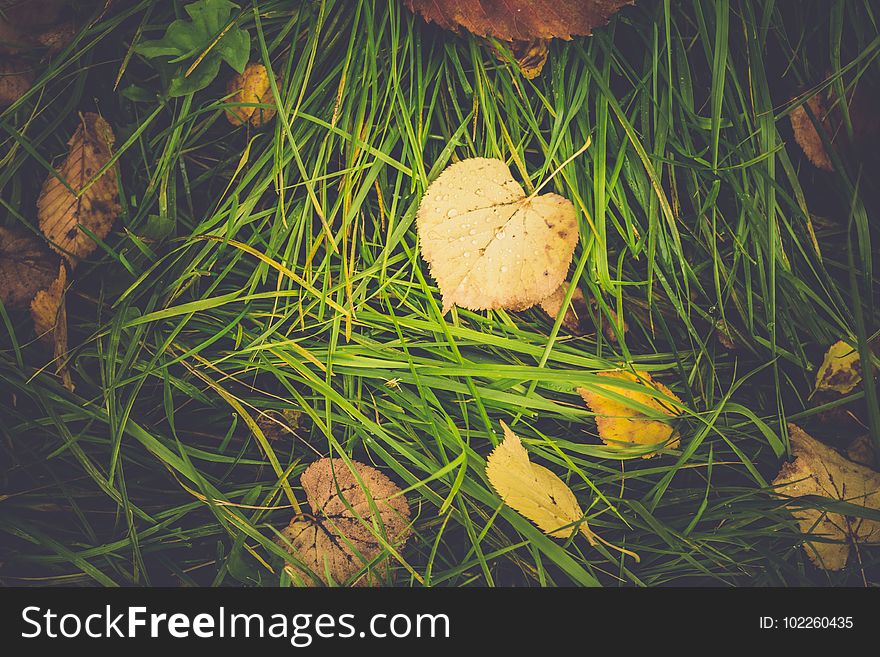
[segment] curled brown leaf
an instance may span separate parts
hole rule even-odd
[[[30,307],[35,331],[39,339],[52,348],[56,374],[60,377],[64,386],[72,391],[74,387],[69,370],[66,365],[66,361],[68,349],[68,340],[66,306],[67,269],[63,261],[59,266],[57,276],[47,289],[39,291],[31,302]]]

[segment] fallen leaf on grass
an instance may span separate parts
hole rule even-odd
[[[57,278],[59,258],[39,240],[30,233],[22,230],[0,226],[0,298],[7,309],[21,310],[28,307],[38,292],[48,289]]]
[[[9,57],[0,61],[0,107],[5,107],[12,104],[28,91],[32,85],[34,80],[32,68],[25,60],[14,57]]]
[[[486,473],[490,483],[504,503],[529,520],[550,536],[564,539],[569,537],[576,531],[580,531],[593,546],[598,541],[639,561],[640,557],[635,553],[610,543],[590,530],[580,506],[573,491],[563,480],[549,469],[530,461],[529,455],[519,438],[505,423],[501,421],[504,437],[487,458]]]
[[[796,425],[788,424],[795,461],[784,464],[773,483],[779,493],[796,498],[810,494],[847,502],[880,511],[880,473],[848,460],[831,448],[817,441]],[[849,517],[816,509],[799,509],[793,513],[803,533],[830,539],[836,542],[807,541],[804,546],[808,556],[819,567],[832,571],[842,569],[848,561],[851,544],[880,542],[880,522],[862,518]]]
[[[411,11],[420,13],[426,21],[433,22],[445,29],[456,31],[463,28],[479,36],[490,36],[506,41],[529,41],[540,38],[546,39],[555,38],[569,39],[576,35],[590,35],[593,29],[606,24],[611,16],[626,4],[632,4],[632,0],[507,0],[503,2],[488,0],[406,0],[406,5]]]
[[[86,188],[94,176],[110,160],[114,135],[108,123],[96,113],[82,114],[80,125],[69,141],[69,153],[57,173],[61,180],[50,172],[43,185],[37,204],[38,215],[40,226],[53,248],[75,264],[78,259],[88,256],[97,248],[95,240],[79,228],[80,224],[101,239],[107,236],[120,212],[117,179],[112,166]]]
[[[71,40],[76,31],[75,21],[65,19],[67,0],[19,0],[2,7],[0,18],[0,54],[14,54],[38,48],[47,48],[51,51],[58,51]]]
[[[66,365],[66,360],[68,349],[68,336],[65,298],[67,283],[67,270],[63,261],[59,266],[57,277],[47,289],[39,291],[31,302],[30,307],[36,333],[39,339],[52,348],[56,372],[61,379],[64,386],[72,392],[74,388],[69,370]]]
[[[869,435],[863,435],[856,438],[848,445],[846,450],[848,458],[852,461],[869,467],[873,467],[875,463],[875,457],[873,444]]]
[[[303,417],[303,412],[295,409],[283,409],[282,411],[272,410],[265,411],[256,419],[256,423],[267,439],[273,441],[278,440],[290,434],[301,425]]]
[[[381,581],[388,567],[388,557],[383,555],[383,541],[397,548],[405,542],[409,535],[410,510],[406,500],[397,486],[379,470],[355,461],[351,462],[364,487],[341,458],[323,458],[309,466],[300,478],[315,518],[296,516],[276,541],[291,553],[308,571],[291,565],[289,570],[307,585],[314,585],[316,576],[326,585],[331,579],[338,584],[345,583],[362,570],[367,569],[355,582],[356,586],[375,585]]]
[[[422,255],[429,264],[442,294],[444,315],[454,304],[474,310],[506,308],[512,310],[523,310],[547,298],[557,290],[565,278],[578,237],[578,226],[574,208],[570,201],[554,193],[527,197],[502,160],[484,158],[470,158],[451,165],[430,185],[419,207],[417,219]]]
[[[676,417],[680,412],[678,407],[682,402],[674,393],[661,383],[654,381],[647,372],[614,371],[597,373],[597,375],[615,381],[633,383],[636,388],[617,385],[612,382],[608,384],[598,384],[591,389],[581,388],[576,389],[588,406],[596,415],[595,419],[600,438],[609,446],[621,447],[636,445],[675,448],[679,445],[679,434],[666,421],[649,416],[639,406],[648,408],[656,416]],[[634,403],[635,407],[605,394],[606,389]],[[654,456],[657,451],[643,455],[646,459]]]
[[[838,341],[829,348],[817,373],[815,386],[816,392],[834,392],[844,395],[853,391],[862,382],[862,370],[858,350],[846,342]]]
[[[530,80],[539,76],[548,60],[550,39],[535,39],[530,41],[514,41],[506,43],[523,76]],[[507,61],[507,57],[489,41],[489,47],[498,59],[503,62]]]
[[[226,101],[230,103],[254,103],[273,104],[273,99],[267,69],[261,63],[248,63],[243,73],[234,75],[227,84],[227,92],[230,96]],[[251,105],[241,105],[227,108],[225,112],[228,121],[233,125],[240,125],[247,122],[256,127],[261,127],[270,121],[276,113],[275,107],[258,107]]]
[[[588,310],[585,296],[580,288],[576,288],[573,293],[570,304],[566,309],[563,319],[562,324],[569,332],[579,335],[586,331],[586,325],[590,315]],[[564,282],[551,295],[540,301],[540,307],[551,319],[555,320],[561,309],[569,286],[569,282]]]
[[[572,490],[554,473],[545,467],[531,462],[528,454],[520,439],[506,424],[501,422],[505,438],[494,449],[487,459],[486,474],[494,489],[506,504],[534,523],[548,535],[558,538],[567,538],[575,531],[581,531],[592,545],[596,539],[585,521],[575,526],[582,519],[584,514]]]
[[[878,94],[876,90],[865,87],[857,87],[847,94],[846,103],[853,134],[851,140],[847,130],[842,103],[834,98],[829,91],[823,91],[815,94],[791,112],[789,116],[795,140],[813,165],[822,170],[831,171],[833,167],[831,158],[813,121],[807,111],[807,107],[834,150],[838,151],[841,146],[849,147],[862,156],[876,151],[877,140],[880,135],[880,113],[877,108]]]

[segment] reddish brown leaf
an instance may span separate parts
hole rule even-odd
[[[404,0],[410,11],[418,12],[425,20],[436,23],[447,30],[457,30],[463,28],[479,36],[490,36],[506,41],[526,41],[555,38],[569,39],[577,35],[590,35],[593,29],[605,25],[610,17],[626,4],[632,4],[632,0]]]

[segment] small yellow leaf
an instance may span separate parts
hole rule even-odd
[[[817,392],[830,391],[842,394],[847,394],[853,391],[860,383],[862,379],[862,371],[858,349],[843,341],[838,341],[831,346],[826,353],[822,364],[817,373],[815,388]]]
[[[794,461],[783,465],[773,484],[779,493],[792,497],[814,495],[844,501],[880,511],[880,473],[845,458],[832,448],[817,441],[796,425],[788,423]],[[880,522],[863,518],[847,517],[840,514],[807,508],[793,512],[803,533],[809,533],[835,542],[808,541],[805,545],[808,557],[818,566],[827,570],[841,570],[848,561],[851,543],[880,543]]]
[[[531,41],[513,41],[510,45],[512,53],[524,77],[529,80],[539,77],[548,58],[550,39],[535,39]]]
[[[567,538],[577,529],[571,525],[581,520],[583,513],[573,492],[556,474],[544,467],[530,462],[528,453],[517,436],[503,421],[504,440],[495,447],[487,459],[486,474],[493,487],[506,504],[533,522],[546,533],[557,538]],[[593,544],[594,538],[584,521],[578,527]]]
[[[495,309],[524,310],[552,295],[564,281],[578,238],[578,224],[574,207],[570,201],[554,193],[527,197],[502,160],[488,158],[470,158],[451,165],[431,184],[421,202],[416,216],[422,255],[429,264],[442,294],[444,314],[454,305],[476,310]]]
[[[611,383],[607,385],[599,384],[590,389],[581,388],[577,390],[588,406],[596,415],[596,422],[600,438],[610,446],[623,447],[635,445],[676,448],[679,444],[678,433],[665,421],[650,417],[639,407],[645,407],[656,415],[673,417],[681,413],[677,407],[682,401],[663,384],[653,381],[647,372],[614,371],[597,373],[599,376],[618,381],[628,382],[642,387],[645,392]],[[603,389],[612,392],[634,402],[638,406],[632,406],[602,393]],[[656,452],[643,455],[645,459],[654,456]]]
[[[228,121],[233,125],[240,125],[248,122],[255,127],[259,127],[267,123],[274,117],[276,110],[270,107],[258,107],[250,104],[273,104],[273,100],[267,68],[259,63],[249,63],[241,74],[234,75],[227,84],[227,93],[231,95],[227,102],[245,104],[227,108],[225,113]]]

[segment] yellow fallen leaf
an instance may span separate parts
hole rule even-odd
[[[817,441],[796,425],[790,423],[788,427],[795,461],[784,464],[773,483],[779,493],[792,497],[815,495],[848,502],[880,511],[880,473],[845,458],[832,448]],[[849,517],[816,509],[800,509],[793,513],[803,532],[835,541],[831,542],[809,541],[804,544],[807,554],[816,565],[827,570],[839,570],[846,566],[852,543],[880,543],[880,522],[862,518]]]
[[[831,346],[826,353],[822,364],[817,372],[815,388],[817,392],[829,391],[841,394],[847,394],[851,392],[862,382],[862,371],[858,349],[843,341],[838,341]]]
[[[507,505],[531,521],[546,533],[557,538],[567,538],[579,530],[587,539],[591,545],[595,545],[597,541],[632,557],[638,562],[640,558],[636,553],[614,545],[592,532],[583,518],[584,514],[573,492],[561,478],[547,468],[531,462],[527,451],[519,438],[505,423],[501,422],[505,438],[494,449],[487,459],[486,474],[493,488]]]
[[[549,297],[564,281],[578,238],[578,226],[573,203],[554,193],[527,197],[503,161],[489,158],[470,158],[451,165],[429,186],[417,212],[417,223],[423,257],[429,264],[442,294],[444,315],[454,304],[474,310],[506,308],[512,310],[523,310]]]
[[[487,459],[486,473],[492,486],[506,504],[533,522],[546,533],[557,538],[567,538],[576,530],[580,530],[593,545],[594,538],[585,521],[576,527],[571,525],[582,519],[584,515],[573,492],[556,474],[544,467],[530,462],[529,456],[520,439],[506,424],[501,422],[505,438],[495,448]]]
[[[570,333],[581,334],[585,332],[585,326],[589,316],[585,296],[580,289],[575,288],[571,301],[564,314],[562,324]],[[540,301],[540,307],[549,317],[555,320],[562,308],[569,284],[565,281],[555,292],[548,297]]]
[[[267,69],[261,63],[249,63],[241,74],[234,75],[227,84],[227,93],[231,95],[227,101],[231,103],[266,104],[274,103]],[[239,125],[248,122],[255,127],[259,127],[267,123],[274,117],[276,110],[271,107],[258,107],[254,105],[236,105],[228,108],[225,112],[228,121],[233,125]]]
[[[626,387],[613,383],[596,385],[592,388],[578,388],[577,390],[588,406],[596,415],[595,419],[600,438],[610,446],[625,447],[629,445],[638,445],[674,448],[679,446],[679,436],[672,426],[665,421],[650,417],[638,406],[645,407],[655,415],[674,417],[680,413],[678,406],[682,401],[664,385],[653,380],[647,372],[614,371],[597,373],[600,377],[635,384],[643,390]],[[610,391],[633,402],[635,407],[602,392]],[[654,456],[657,452],[643,455],[645,459]]]

